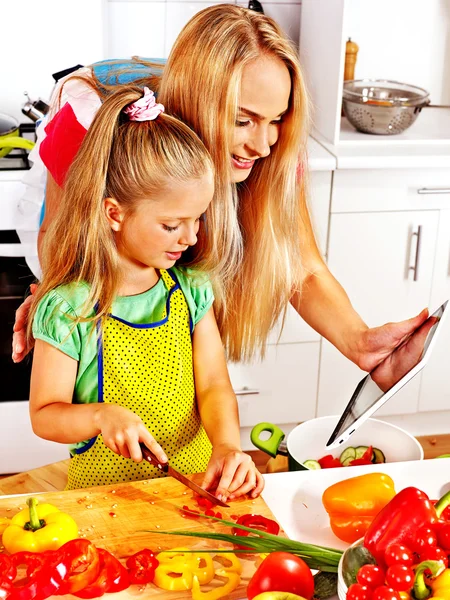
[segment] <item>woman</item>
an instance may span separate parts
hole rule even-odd
[[[428,317],[426,310],[410,320],[369,329],[353,308],[346,293],[327,268],[317,248],[306,206],[306,146],[309,127],[308,102],[296,52],[274,21],[260,14],[232,5],[217,5],[203,10],[191,19],[180,34],[164,68],[158,91],[158,99],[166,106],[167,112],[182,119],[197,132],[212,156],[216,171],[216,192],[221,201],[208,211],[205,224],[216,232],[215,261],[218,265],[212,274],[215,289],[217,322],[230,360],[248,359],[258,351],[263,353],[269,331],[290,302],[305,321],[363,370],[370,371]],[[46,214],[40,233],[41,239],[58,209],[60,190],[50,169],[47,184]],[[20,361],[27,352],[24,334],[28,303],[18,310],[13,345],[13,359]],[[89,78],[100,99],[110,88],[109,84]],[[49,144],[48,155],[55,157],[58,144]],[[154,88],[154,78],[142,77],[144,81]]]

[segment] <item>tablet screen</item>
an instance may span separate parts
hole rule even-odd
[[[348,437],[356,428],[356,424],[366,413],[373,414],[378,409],[424,367],[432,348],[432,343],[440,326],[448,301],[442,305],[417,329],[381,363],[363,379],[359,383],[340,419],[336,428],[326,446],[336,443],[341,443],[345,440],[339,437],[346,433]],[[355,426],[353,431],[350,429]]]

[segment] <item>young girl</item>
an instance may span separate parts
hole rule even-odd
[[[36,341],[31,384],[30,411],[34,433],[44,438],[72,445],[67,489],[161,476],[159,471],[143,460],[139,445],[141,441],[164,463],[168,458],[173,466],[184,473],[208,471],[210,485],[222,499],[251,492],[254,497],[262,491],[263,480],[249,457],[240,451],[238,412],[212,307],[213,297],[210,283],[202,269],[211,243],[207,212],[214,195],[212,159],[198,137],[185,124],[165,114],[149,89],[129,85],[110,95],[100,107],[67,177],[61,209],[45,242],[43,258],[44,276],[37,290],[31,314],[32,334]]]

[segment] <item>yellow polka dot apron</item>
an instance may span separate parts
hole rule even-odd
[[[168,291],[168,296],[162,320],[147,324],[133,324],[111,314],[104,321],[102,333],[98,341],[98,401],[124,406],[137,414],[166,453],[173,467],[185,474],[205,471],[211,454],[211,445],[200,419],[196,403],[194,381],[192,353],[192,323],[187,303],[175,274],[161,269],[160,275]],[[77,450],[70,462],[67,489],[71,489],[165,476],[160,471],[145,461],[137,463],[116,454],[105,445],[101,434],[91,439],[84,447]]]

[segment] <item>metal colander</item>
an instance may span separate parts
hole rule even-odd
[[[430,101],[428,92],[422,88],[394,81],[384,80],[351,80],[344,82],[343,97],[343,107],[344,113],[350,123],[359,131],[370,134],[389,135],[399,134],[412,125],[424,107],[429,105]]]

